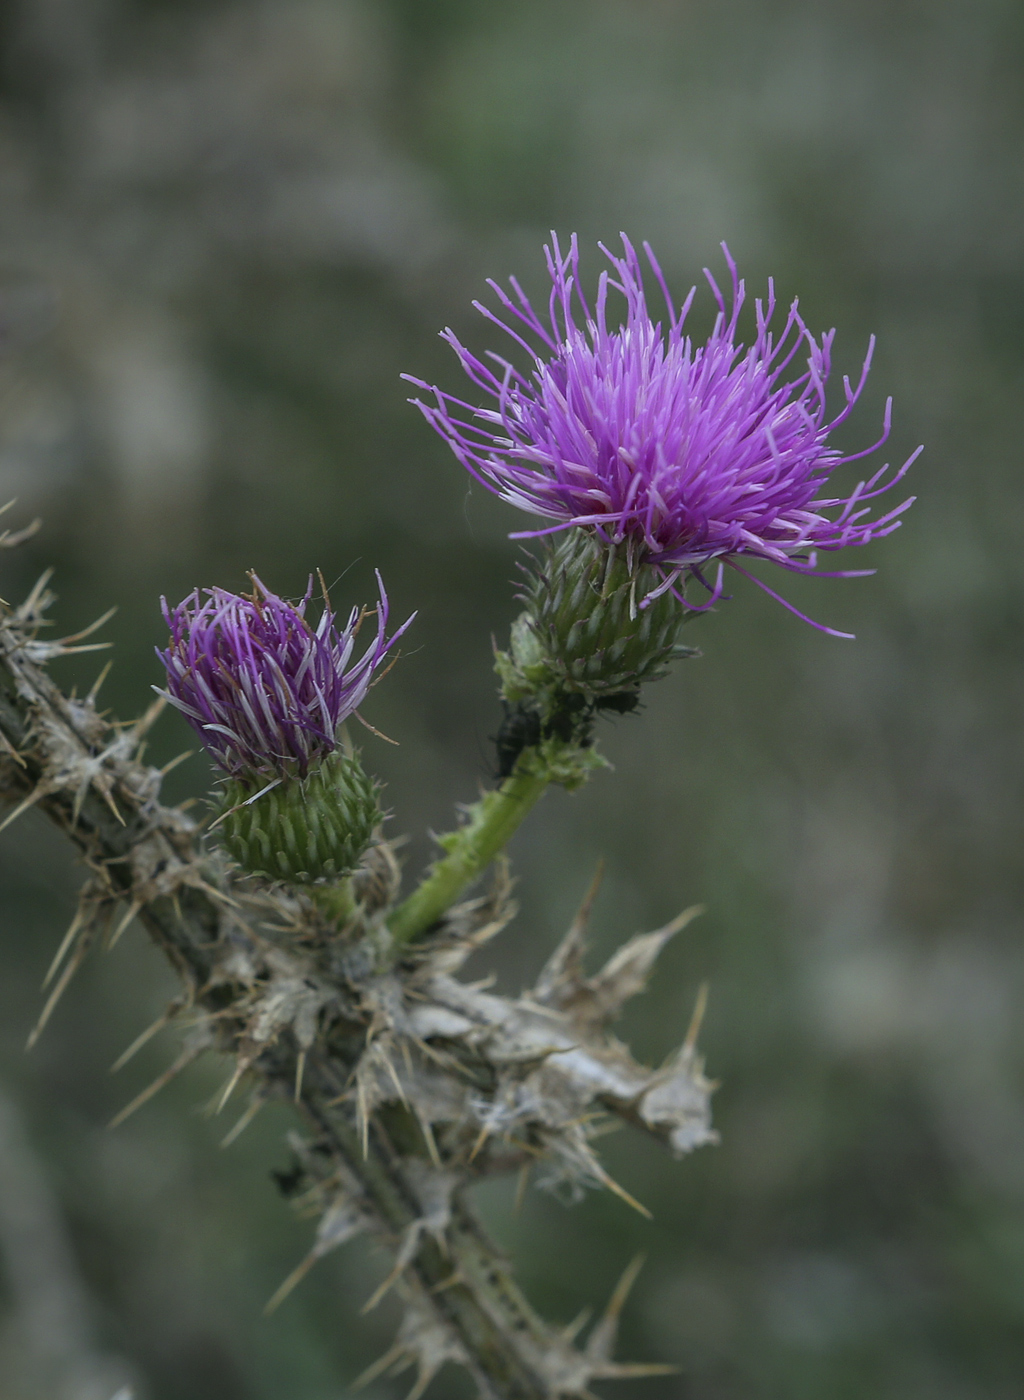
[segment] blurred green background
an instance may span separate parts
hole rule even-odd
[[[400,747],[364,736],[415,873],[430,856],[429,838],[488,778],[498,712],[489,649],[511,620],[517,515],[477,490],[407,402],[401,370],[456,388],[460,375],[436,331],[449,324],[478,348],[488,337],[470,305],[489,275],[543,287],[542,239],[576,229],[594,282],[598,239],[650,239],[680,298],[727,239],[753,291],[771,274],[816,331],[836,324],[838,371],[853,372],[877,332],[876,367],[846,443],[872,441],[887,393],[895,397],[893,458],[926,441],[904,530],[846,563],[878,565],[876,578],[853,582],[782,580],[789,598],[859,640],[822,637],[747,584],[697,628],[704,656],[649,690],[644,714],[607,725],[603,745],[616,766],[575,797],[553,792],[513,845],[522,914],[480,965],[513,991],[533,977],[603,857],[607,875],[594,917],[595,957],[698,900],[709,912],[676,941],[621,1033],[654,1061],[681,1040],[699,982],[712,984],[704,1035],[722,1144],[678,1163],[628,1132],[607,1139],[608,1169],[655,1212],[650,1224],[608,1195],[569,1209],[535,1192],[515,1218],[511,1185],[489,1188],[480,1203],[539,1307],[562,1320],[604,1300],[635,1250],[649,1255],[625,1319],[622,1356],[678,1363],[680,1376],[597,1389],[632,1400],[1009,1400],[1024,1393],[1024,957],[1020,940],[1024,564],[1020,445],[1024,431],[1024,12],[1018,0],[793,0],[433,0],[10,0],[0,13],[0,496],[18,496],[12,522],[46,518],[38,539],[0,559],[0,594],[14,600],[53,562],[60,632],[72,632],[116,602],[107,703],[127,717],[147,704],[161,629],[156,600],[206,583],[238,588],[248,567],[289,594],[319,565],[343,606],[368,599],[379,566],[399,616],[420,609],[411,645],[366,712]],[[311,1225],[292,1221],[268,1174],[285,1163],[286,1109],[267,1110],[228,1152],[217,1149],[229,1122],[202,1114],[225,1066],[203,1063],[113,1134],[103,1126],[176,1052],[165,1033],[113,1080],[106,1068],[167,1001],[174,982],[137,927],[81,972],[35,1051],[22,1050],[41,1003],[37,987],[72,911],[82,871],[41,818],[26,817],[0,837],[4,968],[0,983],[0,1400],[106,1400],[129,1379],[139,1400],[333,1400],[391,1340],[391,1306],[357,1317],[386,1261],[359,1242],[328,1258],[269,1322],[261,1305],[305,1251]],[[205,790],[207,766],[196,756],[167,779],[174,800]],[[185,725],[166,715],[149,752],[163,762],[190,742]],[[64,682],[90,684],[104,657],[55,663]],[[462,1396],[462,1379],[447,1370],[431,1394]],[[406,1378],[373,1386],[371,1397],[404,1396]]]

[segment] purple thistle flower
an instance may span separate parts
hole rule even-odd
[[[304,614],[313,589],[312,576],[305,595],[295,606],[270,592],[253,573],[253,595],[244,597],[219,588],[205,589],[205,602],[197,589],[172,610],[163,598],[160,604],[171,635],[168,649],[156,652],[167,671],[168,689],[160,692],[186,717],[218,764],[231,776],[249,779],[304,777],[337,747],[337,727],[361,705],[383,658],[412,622],[412,616],[387,639],[388,601],[379,573],[376,635],[359,660],[352,661],[356,637],[367,610],[353,609],[344,628],[338,629],[325,592],[325,609],[314,631]]]
[[[435,395],[436,405],[413,400],[473,476],[503,500],[556,524],[512,536],[527,539],[579,526],[624,549],[631,569],[649,563],[663,580],[640,604],[669,589],[687,608],[706,609],[721,596],[723,561],[750,577],[737,559],[765,559],[793,572],[816,573],[816,551],[865,544],[894,530],[913,497],[872,520],[870,503],[901,479],[922,448],[893,473],[886,465],[844,497],[828,491],[833,470],[875,452],[889,435],[891,400],[886,403],[882,436],[871,447],[846,457],[827,443],[830,432],[846,420],[864,388],[874,348],[872,337],[856,388],[844,377],[845,407],[829,421],[825,396],[834,330],[814,340],[793,302],[780,336],[769,329],[777,305],[771,280],[766,304],[755,301],[756,335],[749,349],[736,339],[745,290],[726,245],[722,245],[732,281],[731,310],[709,271],[704,271],[720,310],[707,343],[695,347],[683,328],[696,288],[677,312],[650,246],[642,245],[667,307],[667,334],[648,312],[639,257],[624,234],[622,258],[600,245],[613,269],[602,273],[593,310],[580,289],[576,235],[564,256],[555,235],[545,251],[552,284],[546,318],[534,310],[514,277],[511,296],[490,280],[507,316],[505,321],[478,302],[474,306],[530,354],[534,366],[529,378],[498,354],[487,352],[488,364],[474,356],[448,328],[444,333],[472,382],[495,400],[495,407],[480,408],[410,376],[406,379]],[[626,302],[623,324],[608,328],[608,290],[620,291]],[[710,591],[708,602],[693,604],[680,591],[691,574]],[[702,569],[720,560],[716,584],[706,584]],[[754,582],[795,613],[796,609],[756,578]],[[867,571],[847,571],[826,576],[850,577]],[[790,365],[803,371],[786,379]]]

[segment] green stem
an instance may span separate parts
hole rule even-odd
[[[335,920],[339,925],[345,923],[355,911],[356,903],[353,895],[351,878],[347,877],[336,883],[310,887],[310,894],[313,900],[327,916]]]
[[[457,830],[440,839],[448,853],[433,865],[423,882],[396,910],[389,921],[390,930],[397,944],[408,943],[436,922],[467,886],[489,863],[504,846],[555,776],[546,765],[539,764],[515,772],[496,789],[488,793],[470,808],[469,820]]]

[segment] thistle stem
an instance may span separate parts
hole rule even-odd
[[[391,932],[397,944],[409,943],[438,920],[463,891],[502,849],[555,776],[546,767],[540,765],[516,771],[497,788],[488,793],[470,808],[469,819],[463,826],[441,838],[447,854],[435,863],[419,887],[397,908],[389,921]]]
[[[41,792],[39,806],[106,875],[112,897],[132,895],[136,851],[145,852],[142,868],[152,869],[154,851],[166,865],[210,877],[210,864],[195,850],[193,833],[179,814],[150,800],[152,771],[118,754],[105,758],[97,779],[77,798],[73,782],[45,789],[57,755],[92,761],[93,735],[80,731],[81,709],[71,707],[27,653],[22,633],[0,624],[0,747],[7,755],[0,769],[10,797]],[[426,1230],[407,1268],[418,1298],[429,1305],[462,1348],[482,1400],[543,1400],[552,1393],[544,1363],[547,1353],[564,1343],[532,1310],[517,1287],[502,1253],[490,1242],[457,1192],[442,1243]],[[373,1229],[403,1236],[417,1220],[420,1206],[410,1192],[404,1164],[389,1147],[379,1124],[362,1143],[344,1101],[354,1065],[316,1046],[305,1068],[302,1107],[338,1161],[343,1161],[362,1186]],[[138,911],[142,923],[185,981],[188,996],[223,1025],[225,978],[219,975],[226,949],[235,948],[239,934],[222,891],[201,877],[149,898]],[[516,776],[476,805],[492,810],[505,790],[511,789],[507,815],[487,848],[496,852],[552,778]],[[253,1070],[270,1094],[289,1095],[296,1080],[295,1055],[284,1042],[266,1048]],[[480,857],[468,878],[485,863]],[[52,753],[39,735],[55,745]],[[118,808],[108,793],[116,791]]]
[[[347,877],[331,885],[312,886],[310,892],[312,899],[327,916],[333,919],[340,925],[344,923],[355,913],[356,903],[353,895],[351,878]]]

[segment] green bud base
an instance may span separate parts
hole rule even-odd
[[[246,805],[258,787],[233,778],[223,789],[219,808],[225,814],[217,828],[231,857],[246,871],[272,880],[300,884],[339,879],[356,869],[382,818],[373,781],[365,774],[357,755],[335,754],[304,779],[288,778]]]
[[[513,628],[511,653],[499,667],[507,699],[514,700],[548,689],[575,692],[598,704],[606,697],[635,694],[641,684],[663,677],[674,660],[695,654],[695,649],[680,644],[681,630],[690,615],[668,591],[642,609],[639,602],[663,582],[659,573],[648,565],[630,568],[624,549],[607,546],[593,534],[576,528],[547,548],[534,567],[524,599],[527,608]]]

